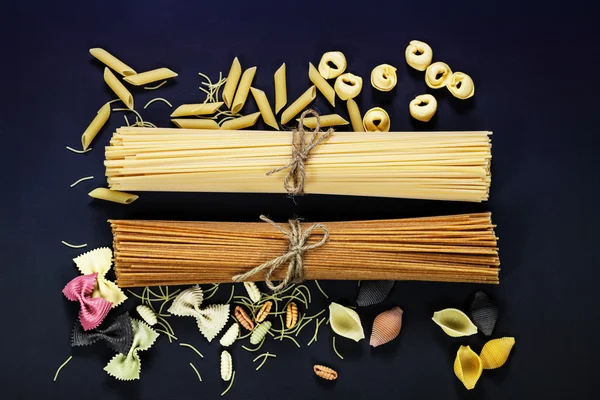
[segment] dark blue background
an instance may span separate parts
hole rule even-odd
[[[179,339],[196,345],[207,357],[198,361],[191,351],[162,340],[151,351],[142,353],[142,380],[130,383],[116,382],[101,370],[112,354],[100,346],[82,350],[69,348],[70,330],[78,308],[64,299],[59,290],[77,274],[70,259],[80,252],[63,247],[59,241],[86,242],[92,248],[112,243],[107,218],[175,218],[195,220],[256,220],[261,212],[281,221],[295,214],[312,221],[420,216],[491,210],[500,238],[502,269],[500,286],[485,288],[499,302],[501,317],[495,334],[515,336],[518,341],[506,368],[484,373],[476,389],[468,393],[452,374],[452,363],[458,344],[469,343],[478,351],[484,338],[452,339],[429,321],[435,309],[466,306],[477,285],[399,282],[384,306],[360,311],[369,334],[373,315],[395,303],[405,308],[405,325],[398,341],[373,351],[366,343],[340,342],[343,362],[332,353],[330,330],[324,330],[318,343],[298,350],[289,342],[264,347],[279,356],[255,373],[251,355],[237,346],[233,351],[238,376],[229,397],[238,399],[395,398],[428,399],[591,398],[598,387],[598,295],[597,209],[599,136],[597,121],[599,34],[595,14],[579,2],[475,1],[418,2],[236,1],[120,1],[4,2],[0,24],[2,93],[0,112],[3,176],[0,283],[3,305],[0,397],[7,399],[182,399],[217,398],[225,386],[218,378],[218,345],[207,346],[189,319],[173,322]],[[157,91],[134,91],[136,107],[146,119],[167,127],[169,110],[160,102],[143,111],[146,101],[160,95],[175,104],[200,101],[198,70],[216,78],[219,71],[227,72],[233,57],[238,55],[244,67],[259,66],[255,84],[272,98],[272,75],[282,62],[287,62],[290,100],[307,88],[307,63],[317,64],[323,51],[342,50],[348,58],[350,71],[365,78],[365,88],[357,102],[363,111],[376,104],[385,107],[391,116],[393,130],[493,130],[493,183],[490,201],[486,205],[311,195],[292,201],[282,195],[176,194],[143,194],[137,203],[126,207],[92,201],[86,195],[92,187],[103,185],[103,147],[124,118],[116,112],[92,146],[95,150],[83,156],[65,151],[65,145],[79,147],[80,135],[101,104],[115,97],[102,81],[102,66],[88,54],[89,47],[103,46],[139,71],[166,66],[180,73],[176,81]],[[434,48],[434,58],[471,75],[476,83],[476,97],[463,103],[443,90],[434,92],[439,102],[438,114],[428,126],[411,121],[407,108],[410,98],[428,91],[420,73],[407,69],[403,51],[411,38],[426,41]],[[398,67],[399,83],[392,93],[378,96],[368,85],[370,69],[384,61]],[[356,282],[322,284],[336,300],[348,304],[356,298]],[[333,365],[341,375],[334,385],[323,384],[312,375],[312,365],[317,362]],[[54,384],[51,379],[58,365],[71,353],[75,356]],[[97,178],[71,189],[68,184],[87,174]],[[189,367],[192,360],[205,380],[200,384]],[[315,311],[326,305],[315,290]],[[328,104],[320,97],[316,108],[329,113]],[[226,299],[230,288],[223,288],[217,298]],[[307,329],[301,341],[306,344],[312,333]],[[244,113],[257,109],[249,100]]]

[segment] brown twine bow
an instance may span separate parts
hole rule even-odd
[[[329,232],[323,224],[317,223],[302,231],[299,219],[289,220],[290,231],[286,231],[281,225],[279,225],[262,214],[259,219],[272,225],[286,236],[289,242],[288,247],[288,252],[265,263],[243,274],[236,275],[232,279],[237,282],[241,282],[258,273],[263,270],[269,269],[265,276],[265,282],[268,288],[274,291],[278,291],[285,287],[288,283],[301,283],[304,279],[304,268],[303,261],[304,253],[322,246],[328,240]],[[274,271],[286,262],[289,262],[287,273],[283,281],[276,285],[271,281],[271,277]],[[324,235],[320,241],[311,245],[307,244],[312,232],[316,229],[321,229]]]
[[[266,174],[269,176],[277,172],[290,168],[289,172],[284,181],[284,186],[287,192],[292,195],[300,195],[304,193],[304,186],[306,174],[305,171],[305,164],[308,159],[311,150],[326,140],[334,131],[331,127],[324,133],[320,132],[320,118],[318,113],[312,109],[308,109],[301,114],[297,128],[292,131],[293,136],[292,141],[292,160],[283,166],[273,169]],[[316,117],[316,125],[312,136],[308,142],[305,139],[304,120],[308,113]]]

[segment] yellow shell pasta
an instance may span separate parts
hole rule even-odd
[[[454,366],[454,372],[457,377],[464,385],[469,390],[474,388],[482,373],[483,369],[482,361],[478,355],[468,346],[460,346],[455,359]]]
[[[494,339],[489,341],[484,345],[480,354],[484,369],[495,369],[500,367],[505,364],[515,343],[514,337],[504,337],[502,338]]]
[[[168,68],[160,68],[132,75],[127,76],[123,79],[129,83],[136,86],[141,86],[150,83],[164,80],[178,76],[178,74]]]
[[[432,319],[437,325],[439,325],[446,334],[452,337],[458,337],[469,336],[477,333],[477,327],[472,322],[466,314],[459,310],[454,308],[448,308],[443,310],[435,312]]]
[[[353,310],[336,303],[332,302],[329,307],[330,315],[330,324],[333,331],[341,336],[355,340],[357,342],[365,337],[360,318],[357,313]]]
[[[97,114],[92,121],[88,126],[82,135],[82,142],[83,150],[86,150],[100,130],[104,125],[110,116],[111,112],[110,103],[106,103],[105,105],[101,107]]]

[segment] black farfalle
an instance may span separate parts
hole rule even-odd
[[[133,331],[129,313],[126,312],[108,321],[105,321],[101,326],[96,329],[88,331],[84,330],[79,320],[75,322],[72,335],[72,346],[86,346],[97,342],[101,340],[105,341],[108,346],[119,353],[127,354],[132,345],[133,337]]]
[[[498,309],[488,296],[482,291],[475,292],[475,295],[470,310],[471,317],[473,322],[482,333],[486,336],[491,336],[498,318]]]
[[[357,304],[361,307],[373,305],[380,303],[386,299],[394,285],[395,281],[391,280],[378,280],[376,281],[362,281],[357,298]]]

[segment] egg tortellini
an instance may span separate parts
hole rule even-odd
[[[397,83],[397,79],[396,68],[388,64],[381,64],[373,69],[371,75],[371,83],[374,88],[380,91],[386,92],[391,91],[395,87]]]
[[[449,79],[452,74],[452,70],[450,68],[446,63],[440,62],[435,62],[427,67],[425,74],[425,82],[430,88],[437,89],[444,87],[447,83]]]
[[[345,100],[351,99],[356,97],[361,92],[363,84],[362,78],[358,76],[354,75],[350,73],[345,73],[342,75],[338,76],[335,82],[334,87],[336,93],[340,99]]]
[[[323,55],[318,66],[318,70],[321,76],[326,79],[331,79],[336,78],[345,72],[347,66],[347,62],[344,54],[338,51],[330,51]]]
[[[379,107],[376,107],[371,109],[366,112],[363,118],[363,126],[366,132],[388,132],[390,129],[390,119],[388,113],[383,109]]]
[[[446,85],[451,94],[456,97],[460,99],[467,99],[473,96],[475,92],[474,83],[470,76],[462,72],[454,72],[449,78]]]
[[[411,116],[417,120],[424,122],[428,122],[435,114],[437,109],[437,100],[432,95],[428,94],[424,94],[415,97],[409,104],[409,109]]]
[[[406,49],[405,54],[406,61],[408,65],[415,69],[419,71],[425,71],[427,67],[431,64],[432,60],[433,53],[431,47],[426,43],[416,40],[412,40]]]

